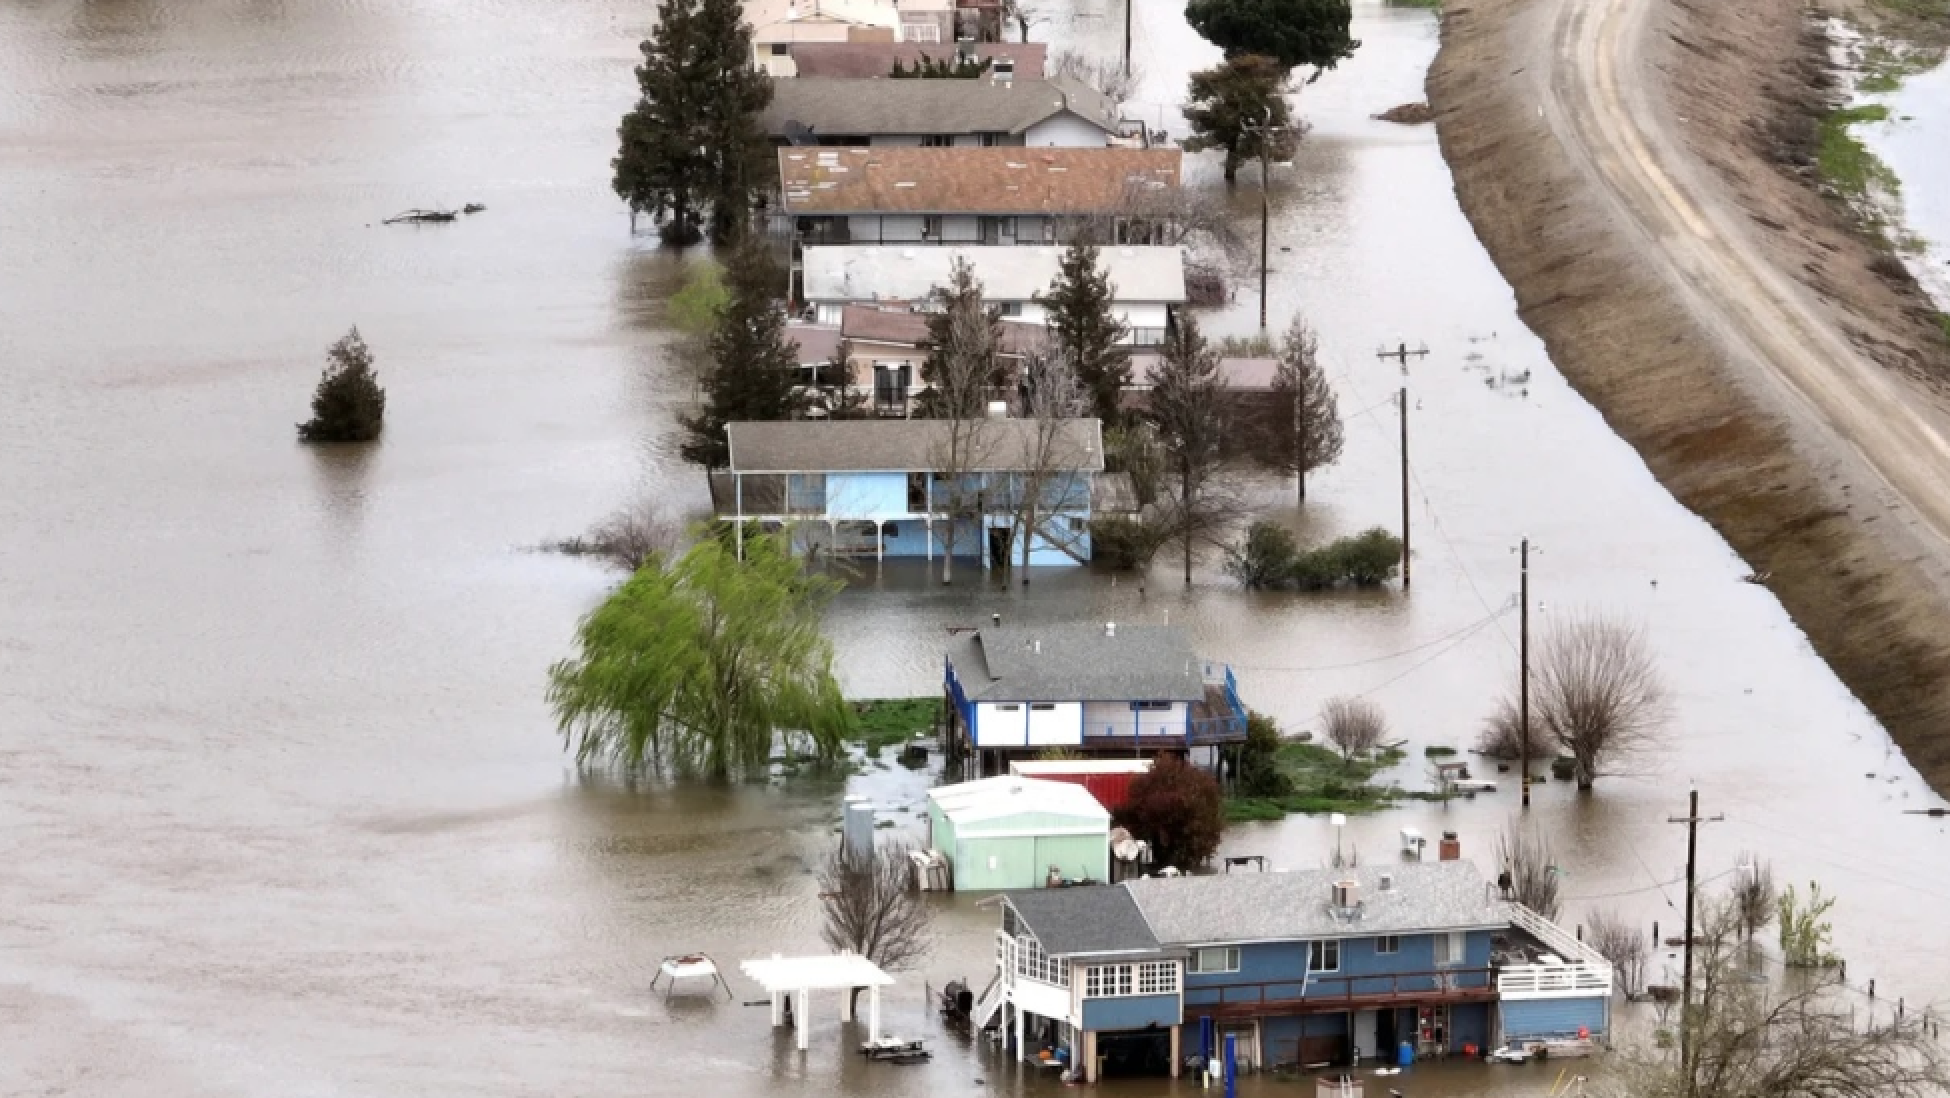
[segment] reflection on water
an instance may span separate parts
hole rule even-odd
[[[1903,225],[1923,243],[1911,266],[1940,309],[1950,312],[1950,115],[1946,115],[1945,104],[1950,101],[1950,64],[1933,70],[1907,79],[1896,92],[1872,98],[1889,106],[1891,120],[1885,125],[1861,125],[1854,129],[1902,181]]]
[[[0,416],[1,821],[17,854],[0,880],[0,1091],[157,1096],[278,1093],[925,1094],[1056,1090],[932,1029],[923,985],[987,972],[992,911],[946,898],[937,954],[889,997],[891,1027],[936,1036],[942,1053],[925,1069],[858,1064],[826,1002],[805,1058],[767,1028],[763,1008],[662,1000],[646,989],[659,957],[702,948],[722,960],[818,946],[811,873],[836,817],[831,786],[641,791],[569,777],[542,700],[543,672],[613,576],[527,547],[576,531],[645,490],[679,512],[702,507],[702,479],[676,463],[669,427],[690,385],[669,363],[661,307],[688,263],[631,238],[607,184],[607,161],[648,8],[603,0],[424,3],[61,0],[0,9],[0,345],[12,383]],[[1172,621],[1239,668],[1247,700],[1298,730],[1332,693],[1367,693],[1413,746],[1397,778],[1419,784],[1422,744],[1466,745],[1513,666],[1513,543],[1531,534],[1541,629],[1572,606],[1606,607],[1647,625],[1677,698],[1672,744],[1642,776],[1610,779],[1589,799],[1546,785],[1535,809],[1557,843],[1575,921],[1596,904],[1669,920],[1681,837],[1663,822],[1692,781],[1728,820],[1700,838],[1709,875],[1762,848],[1783,880],[1816,876],[1843,895],[1836,938],[1852,973],[1914,998],[1950,984],[1950,955],[1930,948],[1947,862],[1943,824],[1896,813],[1930,801],[1920,783],[1725,546],[1673,504],[1550,368],[1458,213],[1430,131],[1372,122],[1371,113],[1416,98],[1435,34],[1428,15],[1360,6],[1359,56],[1303,94],[1315,131],[1292,169],[1275,169],[1273,317],[1303,307],[1319,329],[1348,420],[1348,453],[1295,515],[1288,484],[1259,484],[1270,514],[1316,539],[1398,520],[1392,391],[1412,388],[1415,592],[1313,597],[1244,595],[1208,567],[1189,593],[1166,567],[1145,578],[1040,573],[1028,588],[965,569],[947,589],[913,565],[863,569],[830,620],[848,689],[859,696],[934,692],[944,629],[988,619]],[[356,322],[372,345],[390,400],[385,442],[367,452],[307,450],[293,440],[327,345]],[[1167,128],[1184,73],[1214,57],[1168,6],[1136,12],[1144,100]],[[1480,861],[1511,808],[1508,795],[1355,820],[1347,835],[1369,858],[1389,856],[1397,826],[1458,830]],[[1544,1093],[1551,1073],[1438,1066],[1402,1080],[1410,1094]],[[1231,846],[1288,865],[1316,865],[1332,838],[1321,819],[1239,828]],[[915,833],[926,776],[873,764],[854,782]],[[377,227],[399,208],[470,201],[489,210],[451,226]],[[1050,26],[1056,38],[1109,48],[1120,28],[1117,6]],[[1243,334],[1255,323],[1249,278],[1212,329]],[[1433,349],[1405,374],[1372,352],[1401,338]],[[1187,1082],[1119,1092],[1190,1094]],[[1232,199],[1256,214],[1250,181]]]

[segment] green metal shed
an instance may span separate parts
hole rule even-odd
[[[993,890],[1035,888],[1045,885],[1053,867],[1064,879],[1109,882],[1109,813],[1083,786],[1008,775],[937,788],[928,794],[932,846],[949,860],[956,890]]]

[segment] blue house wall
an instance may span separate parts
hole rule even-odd
[[[1487,987],[1491,951],[1490,930],[1467,931],[1462,963],[1436,967],[1434,934],[1399,935],[1399,950],[1393,954],[1377,954],[1374,936],[1342,938],[1338,971],[1307,974],[1308,944],[1303,941],[1240,945],[1240,971],[1233,973],[1186,973],[1185,992],[1187,1006],[1304,998],[1435,990],[1438,972],[1452,971],[1455,987]],[[1397,980],[1396,973],[1426,973]]]
[[[1107,1031],[1141,1029],[1154,1025],[1161,1026],[1178,1025],[1181,1020],[1179,997],[1175,994],[1104,998],[1087,998],[1082,1000],[1081,1029],[1088,1031]]]
[[[907,493],[907,475],[903,473],[847,473],[827,473],[826,482],[826,514],[838,518],[894,518],[909,513]]]

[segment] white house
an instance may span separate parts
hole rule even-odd
[[[795,145],[983,147],[987,146],[1104,147],[1125,130],[1115,103],[1087,86],[1069,79],[1017,79],[992,76],[972,79],[914,79],[894,84],[884,79],[802,78],[775,82],[773,100],[761,114],[761,124],[774,140]]]
[[[748,0],[744,7],[745,20],[753,27],[754,64],[777,78],[794,76],[798,72],[792,52],[797,45],[817,43],[911,43],[936,45],[954,42],[957,15],[954,0]]]
[[[1064,249],[1053,247],[925,247],[833,246],[803,248],[803,295],[823,325],[839,325],[845,305],[901,303],[925,309],[935,287],[948,285],[955,262],[968,261],[984,288],[985,301],[998,307],[1005,319],[1040,326],[1046,322],[1046,311],[1035,299],[1048,291],[1058,274]],[[1162,344],[1171,309],[1187,301],[1183,255],[1179,247],[1143,246],[1102,249],[1099,260],[1115,291],[1111,311],[1127,327],[1126,343],[1139,346]]]

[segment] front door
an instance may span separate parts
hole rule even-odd
[[[1398,1033],[1399,1010],[1395,1008],[1386,1008],[1376,1012],[1375,1025],[1375,1040],[1377,1056],[1385,1063],[1395,1063],[1398,1058],[1398,1047],[1400,1040]]]

